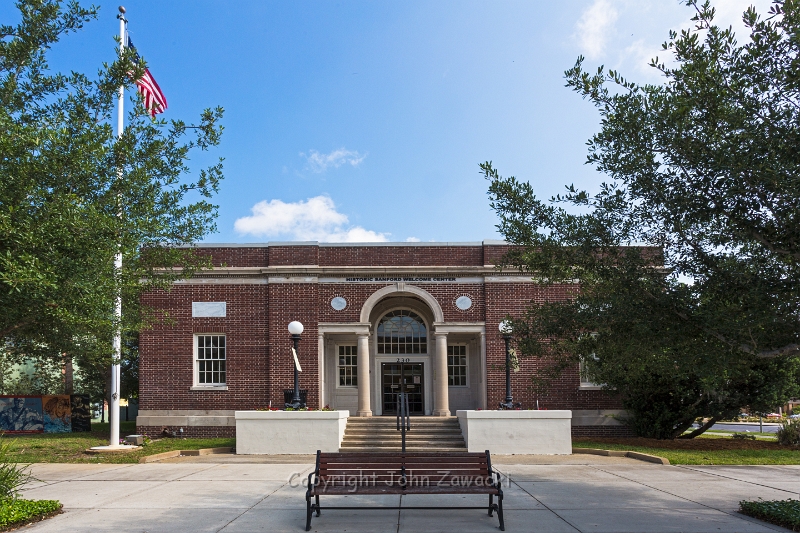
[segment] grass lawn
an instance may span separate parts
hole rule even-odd
[[[703,434],[698,437],[701,438],[714,438],[720,436],[729,436],[735,433],[744,433],[744,432],[740,432],[725,430],[708,430]],[[747,436],[754,436],[758,439],[776,440],[776,433],[758,432],[746,432]]]
[[[94,446],[107,445],[109,436],[109,424],[93,423],[91,433],[77,433],[17,435],[4,435],[2,439],[11,439],[15,442],[14,450],[8,455],[11,461],[30,463],[48,462],[71,463],[138,463],[140,457],[173,450],[194,449],[220,447],[231,447],[235,445],[235,438],[211,438],[161,439],[136,451],[123,454],[110,454],[92,455],[85,453],[85,450]],[[120,436],[135,433],[135,422],[120,422]]]
[[[639,438],[573,438],[573,447],[595,448],[634,451],[664,457],[674,464],[699,465],[775,465],[800,464],[800,448],[792,448],[779,445],[776,441],[760,440],[738,440],[727,437],[718,437],[710,435],[704,438],[677,440],[662,440]]]

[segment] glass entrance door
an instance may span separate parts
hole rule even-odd
[[[423,363],[396,362],[398,363],[381,363],[381,371],[382,399],[383,404],[382,413],[386,415],[397,415],[397,393],[404,392],[409,394],[409,410],[411,415],[424,415],[424,382]]]

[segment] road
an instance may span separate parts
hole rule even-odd
[[[759,432],[759,423],[717,423],[710,429],[734,432],[743,432],[747,431],[752,432]],[[764,422],[763,427],[763,433],[776,433],[780,427],[780,424]],[[693,427],[699,427],[696,423]]]

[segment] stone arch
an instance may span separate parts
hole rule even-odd
[[[373,309],[381,300],[389,296],[413,295],[417,297],[427,304],[433,314],[435,324],[444,322],[443,310],[438,302],[431,294],[424,290],[414,286],[410,286],[403,283],[396,284],[387,286],[375,292],[367,299],[362,307],[360,315],[360,323],[366,323],[370,322],[370,316]]]

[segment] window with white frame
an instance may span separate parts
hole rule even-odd
[[[339,387],[358,387],[357,353],[357,345],[338,345],[338,361],[339,383]]]
[[[226,383],[226,337],[222,334],[197,334],[195,337],[195,361],[196,383],[199,386],[224,386]]]
[[[448,386],[459,386],[466,387],[468,383],[467,378],[467,366],[466,345],[448,345],[447,350],[448,376]]]
[[[581,357],[579,365],[580,383],[580,387],[599,387],[600,385],[595,383],[592,379],[588,370],[587,366],[585,362],[586,357]],[[595,354],[592,354],[588,356],[596,360],[597,358]]]

